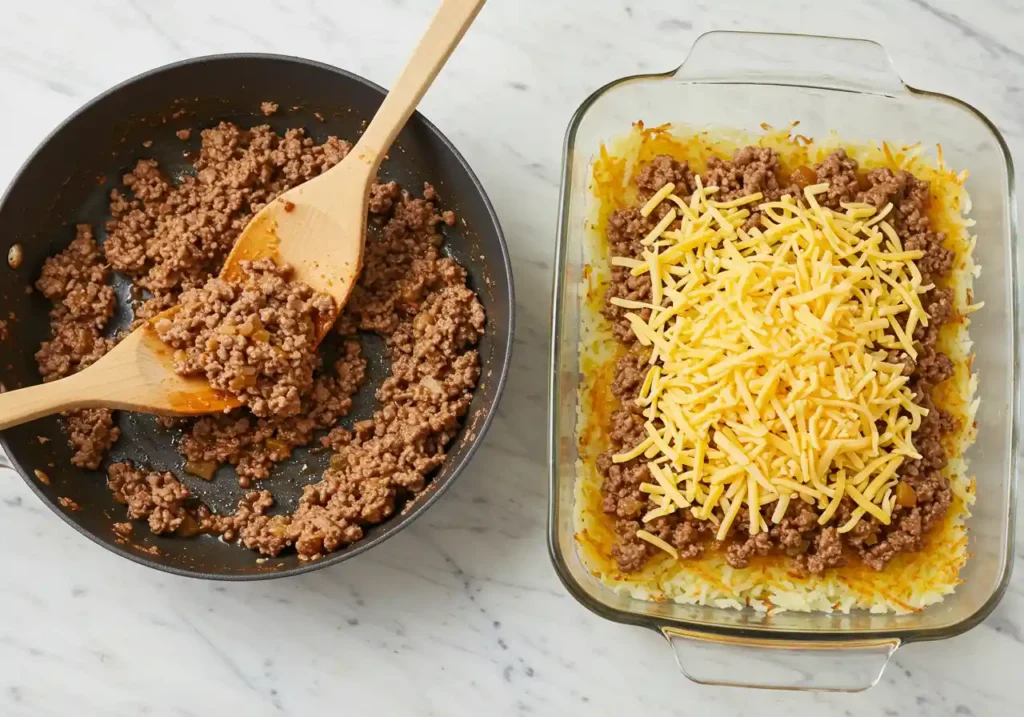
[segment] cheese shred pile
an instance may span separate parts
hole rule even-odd
[[[842,204],[842,213],[821,206],[815,197],[828,189],[827,183],[805,187],[804,196],[763,203],[760,193],[727,202],[714,201],[717,187],[702,187],[698,176],[696,189],[687,202],[668,183],[640,211],[648,217],[666,201],[671,206],[644,240],[641,258],[612,257],[612,264],[651,278],[651,302],[612,298],[610,302],[629,311],[626,316],[639,343],[650,350],[649,366],[637,400],[646,419],[646,440],[612,459],[619,463],[643,457],[652,479],[640,487],[657,506],[644,516],[643,523],[683,510],[717,525],[717,539],[723,540],[744,506],[750,535],[757,535],[783,520],[795,499],[817,510],[821,526],[831,522],[844,495],[852,498],[857,508],[837,530],[848,533],[867,513],[887,525],[897,501],[897,473],[904,460],[919,458],[911,438],[928,411],[915,403],[901,364],[888,358],[898,351],[916,359],[912,336],[916,327],[929,322],[919,297],[929,289],[914,263],[924,252],[905,250],[887,218],[892,208],[860,203]],[[675,556],[676,549],[647,530],[636,535]],[[743,229],[754,208],[762,213],[757,228]]]

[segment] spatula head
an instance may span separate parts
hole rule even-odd
[[[220,276],[228,280],[237,275],[241,261],[268,258],[294,269],[293,279],[333,297],[338,313],[345,303],[361,269],[370,181],[368,168],[358,157],[350,156],[328,172],[284,193],[264,207],[245,228],[227,259]]]
[[[239,237],[222,270],[221,277],[229,281],[239,273],[241,261],[271,259],[279,265],[289,265],[293,270],[293,279],[331,296],[335,302],[335,313],[318,328],[319,339],[325,335],[350,294],[361,268],[371,170],[357,157],[350,157],[330,171],[287,192],[265,206],[250,222]],[[178,416],[187,416],[229,410],[241,404],[236,397],[211,387],[204,377],[187,378],[174,373],[172,349],[160,341],[152,327],[151,321],[128,336],[88,371],[90,381],[110,382],[108,398],[96,404],[115,408]]]

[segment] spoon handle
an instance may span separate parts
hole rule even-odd
[[[12,391],[0,393],[0,431],[54,413],[87,405],[92,402],[87,398],[83,399],[81,386],[78,377],[82,374],[78,374],[52,382],[40,384]]]
[[[391,145],[414,111],[419,102],[484,4],[485,0],[443,0],[431,23],[399,77],[352,152],[370,167],[371,175],[375,173]]]

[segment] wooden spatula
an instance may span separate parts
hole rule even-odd
[[[251,219],[227,259],[220,275],[230,281],[242,260],[270,258],[294,268],[293,278],[334,297],[338,311],[344,306],[361,268],[370,187],[389,148],[486,0],[444,0],[404,70],[359,141],[341,163],[325,173],[281,195]],[[172,351],[160,341],[149,323],[131,333],[99,361],[81,372],[60,380],[0,394],[0,430],[53,413],[81,408],[102,407],[183,416],[222,411],[239,405],[236,397],[214,389],[202,378],[183,378],[172,371]],[[331,327],[321,325],[321,337]]]

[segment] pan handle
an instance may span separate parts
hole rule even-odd
[[[662,631],[672,648],[681,671],[690,680],[700,684],[812,691],[857,692],[868,689],[878,682],[889,660],[901,643],[898,638],[887,638],[845,641],[770,640],[754,638],[712,635],[663,626]]]

